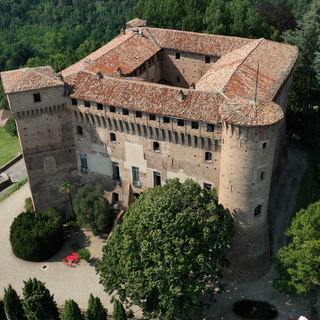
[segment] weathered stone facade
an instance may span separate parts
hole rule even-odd
[[[67,211],[68,202],[65,196],[58,191],[62,181],[71,180],[75,186],[74,193],[81,185],[102,183],[109,201],[121,208],[128,206],[141,191],[164,183],[167,178],[192,179],[205,188],[217,188],[220,201],[234,217],[237,233],[231,249],[232,276],[240,280],[246,280],[262,275],[269,266],[269,245],[267,227],[267,214],[270,186],[276,182],[285,158],[285,128],[283,116],[298,50],[294,47],[267,41],[208,35],[171,30],[147,28],[144,21],[136,20],[127,24],[127,29],[111,42],[74,65],[64,70],[58,75],[49,67],[17,70],[1,73],[2,79],[10,106],[17,123],[35,208],[40,211],[52,205],[63,213]]]

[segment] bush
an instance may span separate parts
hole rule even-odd
[[[5,130],[12,136],[17,136],[17,131],[16,124],[15,120],[13,116],[11,116],[4,126]]]
[[[80,221],[70,221],[66,223],[67,226],[69,230],[77,230],[83,227],[82,226],[82,225]]]
[[[87,315],[87,319],[90,320],[106,320],[107,318],[107,309],[104,308],[99,297],[94,297],[91,292],[90,297],[88,303]]]
[[[115,300],[114,307],[113,316],[113,320],[126,320],[127,318],[126,313],[124,308],[119,300]]]
[[[25,207],[27,211],[34,211],[33,204],[31,198],[32,197],[29,197],[25,199]]]
[[[72,300],[66,300],[65,302],[65,306],[64,310],[61,315],[61,320],[84,320],[84,316],[82,314],[80,309],[78,305],[75,301],[71,299]]]
[[[9,283],[8,288],[8,289],[4,288],[4,296],[3,301],[4,307],[8,316],[10,320],[21,319],[26,319],[25,315],[23,310],[21,301],[18,295]]]
[[[58,212],[51,208],[42,212],[33,212],[27,211],[22,213],[15,218],[10,228],[10,241],[13,253],[19,258],[29,261],[43,261],[55,254],[59,250],[63,243],[63,223],[62,218]]]
[[[82,248],[84,249],[80,249],[78,252],[79,259],[82,260],[88,261],[90,259],[91,255],[90,251],[88,250],[90,249]]]

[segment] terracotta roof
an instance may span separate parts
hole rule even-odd
[[[150,34],[161,48],[165,48],[177,50],[181,51],[192,52],[202,54],[214,55],[219,57],[253,41],[252,39],[248,39],[242,38],[225,36],[213,35],[198,33],[166,29],[149,28],[145,28],[143,31],[144,34]]]
[[[236,99],[227,100],[223,103],[219,109],[222,120],[235,124],[246,126],[253,126],[270,125],[276,123],[281,120],[284,116],[283,112],[280,106],[270,101],[259,101],[258,100],[256,104],[254,101],[242,98],[234,98]]]
[[[37,89],[54,86],[63,85],[63,83],[60,79],[56,77],[56,74],[50,65],[46,67],[32,68],[25,68],[11,71],[1,72],[1,77],[5,93],[17,92],[21,91]]]
[[[122,107],[135,110],[176,117],[201,121],[218,123],[221,122],[218,110],[220,104],[226,99],[219,93],[198,91],[196,90],[183,89],[184,98],[179,101],[179,94],[181,88],[166,86],[147,82],[127,81],[123,78],[118,78],[106,77],[99,79],[95,74],[82,71],[77,74],[68,78],[68,82],[73,86],[71,97]]]
[[[147,21],[145,20],[140,19],[136,18],[132,20],[131,20],[128,22],[126,22],[126,27],[127,29],[135,27],[145,27],[147,25]]]
[[[3,127],[11,116],[12,116],[12,112],[8,110],[4,109],[1,109],[0,112],[0,127]]]

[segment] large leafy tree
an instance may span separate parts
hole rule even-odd
[[[116,293],[123,302],[131,302],[141,307],[145,314],[150,317],[156,317],[160,316],[164,319],[176,319],[177,314],[187,317],[190,309],[196,310],[200,314],[209,301],[215,301],[215,293],[224,289],[220,281],[222,277],[220,268],[227,265],[225,250],[230,243],[234,234],[232,219],[218,202],[215,190],[202,189],[197,183],[190,179],[182,183],[177,179],[167,180],[165,185],[144,191],[136,201],[128,208],[122,224],[117,225],[107,244],[103,249],[103,259],[96,264],[96,269],[100,276],[100,282],[109,294]]]
[[[310,205],[305,209],[300,210],[292,221],[291,225],[285,234],[290,237],[290,243],[285,247],[279,250],[276,258],[274,261],[275,268],[278,272],[279,276],[273,283],[274,287],[281,292],[290,293],[298,293],[303,294],[310,290],[310,285],[315,284],[320,285],[320,277],[319,273],[320,261],[320,201]]]
[[[104,191],[101,185],[97,184],[94,189],[88,186],[81,187],[78,192],[74,200],[74,207],[73,205],[74,212],[78,220],[85,226],[92,229],[94,235],[97,235],[107,230],[112,222],[112,218],[114,217],[114,211],[111,206],[108,202],[104,197]]]
[[[24,298],[22,302],[23,307],[26,316],[28,320],[59,320],[59,315],[56,302],[54,300],[54,296],[50,294],[50,291],[46,288],[44,283],[35,278],[24,281],[23,296]]]

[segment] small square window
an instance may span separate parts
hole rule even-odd
[[[177,124],[179,126],[184,126],[184,120],[182,119],[178,119]]]
[[[180,83],[180,78],[181,77],[177,76],[177,83]]]
[[[161,186],[161,173],[159,172],[154,172],[154,187]]]
[[[113,106],[109,106],[109,110],[111,113],[115,113],[116,112],[116,108]]]
[[[199,125],[199,123],[195,121],[192,121],[192,129],[198,129]]]
[[[178,52],[177,51],[175,55],[176,59],[180,59],[180,53]]]
[[[72,98],[71,101],[72,105],[77,105],[77,99]]]
[[[41,102],[41,98],[40,93],[35,93],[37,94],[33,94],[35,104],[37,102]]]
[[[160,146],[158,142],[153,142],[153,151],[158,152],[160,151]]]
[[[262,209],[262,205],[259,205],[255,208],[254,213],[254,217],[257,217],[261,215]]]
[[[82,136],[83,134],[83,130],[81,126],[77,126],[77,134]]]
[[[119,201],[119,194],[115,192],[113,192],[112,195],[112,204],[117,204]]]
[[[170,123],[170,118],[168,117],[164,117],[163,120],[164,123]]]
[[[99,110],[103,110],[103,105],[101,103],[97,103],[97,109]]]
[[[113,178],[115,180],[120,180],[120,178],[119,163],[117,162],[112,162]]]
[[[123,115],[129,115],[129,110],[127,109],[123,109],[123,113],[122,111]]]
[[[90,102],[88,101],[84,101],[84,106],[88,108],[90,108]]]
[[[208,64],[210,63],[210,58],[211,57],[207,56],[205,58],[205,63]]]
[[[267,148],[267,142],[264,142],[262,148],[265,149]]]
[[[211,184],[205,183],[204,184],[204,188],[210,190],[211,190],[212,186]]]
[[[205,161],[207,162],[211,162],[212,160],[212,153],[210,152],[206,152],[205,155]]]
[[[142,112],[140,111],[136,111],[136,117],[138,118],[142,118]]]
[[[207,132],[214,132],[214,125],[212,124],[207,124]]]
[[[156,120],[156,115],[154,114],[149,114],[149,120],[154,121]]]
[[[114,133],[110,133],[110,141],[112,142],[116,142],[116,135]]]

